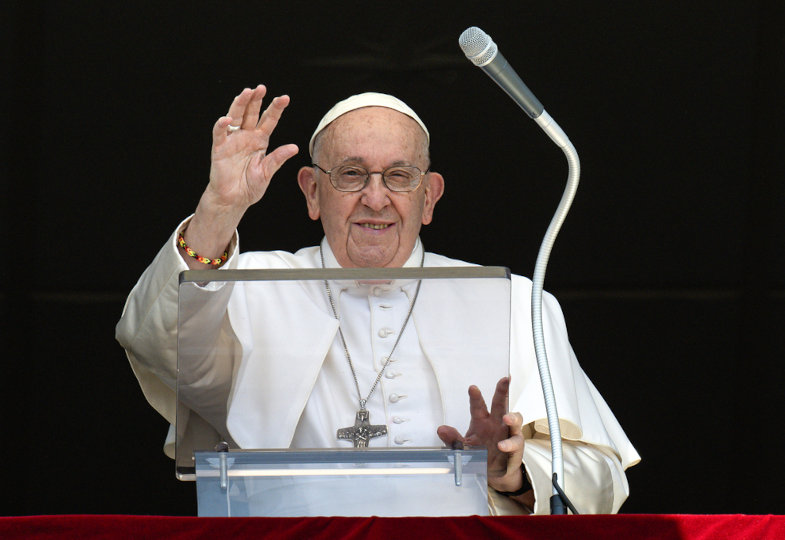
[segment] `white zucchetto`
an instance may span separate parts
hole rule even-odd
[[[430,138],[429,132],[422,120],[419,117],[408,105],[399,99],[391,95],[374,92],[368,92],[360,94],[354,95],[335,104],[324,116],[319,123],[312,136],[309,143],[309,154],[313,157],[313,152],[314,142],[318,134],[339,117],[351,111],[366,107],[383,107],[392,109],[406,115],[415,120],[425,133],[429,144]]]

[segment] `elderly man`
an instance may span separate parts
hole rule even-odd
[[[320,122],[309,143],[313,163],[300,169],[297,177],[312,220],[321,220],[325,235],[320,245],[291,254],[282,252],[239,253],[236,229],[247,209],[261,200],[275,172],[299,150],[293,143],[270,150],[269,140],[290,100],[287,96],[275,97],[260,117],[265,86],[240,92],[227,113],[214,124],[210,179],[193,216],[181,224],[133,289],[116,331],[149,402],[174,424],[177,314],[177,275],[184,269],[445,266],[468,264],[425,252],[419,238],[420,227],[432,221],[435,206],[444,192],[444,177],[429,168],[429,132],[414,110],[390,95],[370,93],[350,97],[334,106]],[[418,326],[407,324],[416,307],[417,293],[390,298],[390,306],[398,305],[394,333],[400,335],[388,354],[374,361],[370,322],[341,293],[325,289],[327,315],[337,318],[336,301],[340,306],[340,323],[323,350],[311,346],[314,358],[304,360],[314,374],[290,401],[287,425],[265,426],[262,420],[249,427],[245,411],[258,411],[281,406],[269,397],[277,391],[269,376],[276,360],[265,354],[265,343],[279,337],[264,334],[264,325],[243,327],[238,311],[263,313],[267,300],[231,294],[212,303],[227,314],[224,328],[214,339],[231,342],[226,350],[234,351],[231,365],[215,367],[211,374],[218,397],[192,413],[188,424],[207,424],[220,436],[241,446],[263,443],[302,448],[352,446],[337,430],[351,422],[358,407],[347,408],[345,396],[358,396],[360,412],[377,419],[385,416],[385,390],[379,382],[393,356],[413,374],[408,380],[413,418],[385,419],[384,423],[411,422],[407,444],[430,447],[457,441],[489,447],[489,461],[502,463],[497,474],[489,474],[491,512],[496,513],[547,513],[550,491],[549,441],[545,432],[528,317],[529,280],[514,275],[513,292],[511,371],[513,380],[500,380],[489,411],[477,387],[469,388],[470,425],[464,434],[445,424],[438,383]],[[582,512],[616,512],[629,494],[624,469],[640,460],[602,398],[583,373],[569,345],[560,309],[553,296],[544,296],[546,330],[565,441],[566,480],[574,503]],[[405,444],[389,435],[372,438],[370,446]],[[508,394],[518,413],[505,411]],[[347,362],[354,377],[346,377]]]

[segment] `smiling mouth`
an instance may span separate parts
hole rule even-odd
[[[382,230],[388,228],[392,226],[392,224],[383,224],[363,223],[362,223],[357,224],[364,228],[367,228],[375,230]]]

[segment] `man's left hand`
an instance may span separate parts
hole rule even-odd
[[[507,406],[510,378],[506,377],[498,381],[489,412],[481,392],[477,386],[469,387],[469,396],[471,420],[467,433],[463,437],[454,427],[443,425],[437,429],[438,436],[450,448],[458,441],[468,446],[486,446],[488,453],[488,485],[497,490],[507,492],[516,491],[523,486],[522,460],[524,445],[522,430],[523,419],[521,414],[516,412],[507,412]]]

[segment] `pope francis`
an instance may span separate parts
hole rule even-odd
[[[489,502],[491,514],[548,513],[550,492],[550,448],[532,338],[529,308],[530,280],[512,276],[510,376],[499,381],[487,407],[478,387],[469,386],[465,406],[452,405],[441,396],[442,374],[428,333],[435,315],[416,283],[384,291],[378,287],[332,288],[325,282],[318,303],[297,296],[249,295],[241,288],[205,288],[205,300],[197,309],[211,311],[219,323],[199,336],[231,360],[205,364],[201,372],[207,384],[201,399],[190,403],[187,426],[178,426],[181,437],[207,429],[240,448],[406,447],[449,446],[456,442],[486,446],[489,451]],[[248,208],[261,201],[277,169],[300,150],[292,143],[272,149],[268,143],[290,100],[288,96],[275,97],[262,112],[265,86],[244,89],[214,126],[209,181],[193,215],[179,225],[131,292],[116,332],[148,401],[171,423],[175,424],[179,273],[186,269],[406,267],[467,266],[462,262],[426,251],[418,235],[421,227],[430,223],[446,182],[442,175],[431,169],[429,155],[430,134],[420,116],[394,96],[370,92],[340,101],[321,119],[309,142],[310,164],[301,168],[297,177],[311,219],[321,221],[325,234],[319,245],[292,252],[240,252],[237,227]],[[583,513],[617,512],[629,493],[625,470],[640,459],[610,410],[581,368],[568,341],[564,319],[556,299],[546,294],[543,300],[544,329],[564,441],[565,480],[572,503]],[[164,449],[172,456],[173,426]],[[443,295],[441,309],[451,309],[450,295]],[[249,317],[276,323],[249,325]],[[354,420],[368,429],[350,429]],[[271,351],[287,351],[287,361]],[[465,414],[466,422],[450,420]]]

